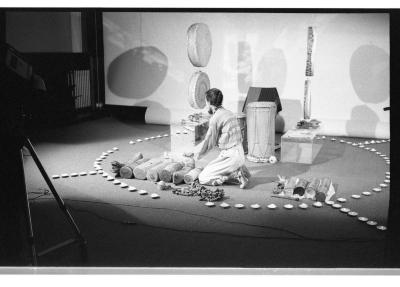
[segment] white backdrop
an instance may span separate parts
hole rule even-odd
[[[315,63],[311,89],[312,97],[311,116],[322,121],[322,134],[388,138],[389,134],[389,112],[384,112],[383,107],[389,106],[389,14],[327,14],[249,13],[162,13],[110,12],[103,13],[106,91],[106,105],[147,106],[146,122],[165,124],[178,121],[195,110],[191,109],[187,101],[187,89],[191,75],[199,69],[192,66],[187,55],[187,29],[192,23],[203,22],[209,26],[213,42],[212,53],[208,66],[200,69],[208,74],[212,86],[221,89],[224,95],[224,106],[234,111],[240,111],[249,86],[268,87],[277,87],[282,103],[283,110],[277,123],[277,131],[285,131],[293,127],[302,117],[306,60],[307,26],[315,26],[317,41],[314,59]]]

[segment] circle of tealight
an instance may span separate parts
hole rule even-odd
[[[88,174],[93,175],[100,173],[108,181],[113,181],[114,184],[124,188],[128,187],[128,190],[132,192],[137,190],[136,188],[125,183],[119,181],[102,170],[101,164],[103,160],[107,159],[107,156],[119,150],[116,146],[106,152],[104,152],[97,158],[93,165],[97,172],[93,171],[77,173],[66,174],[66,173],[59,175],[56,174],[51,177],[54,179],[80,176],[84,176]],[[390,158],[373,148],[365,147],[365,145],[390,142],[390,139],[386,140],[376,140],[355,143],[341,139],[339,142],[344,143],[374,152],[387,162],[387,164],[390,164]],[[326,201],[325,204],[330,205],[335,208],[348,215],[354,217],[358,215],[358,213],[347,208],[342,208],[342,204],[336,204],[332,201]],[[369,220],[365,217],[358,217],[358,220],[365,222],[370,225],[377,225],[377,222]],[[390,183],[390,172],[386,172],[386,178],[382,184],[379,185],[382,187],[387,187],[387,183]],[[152,136],[148,138],[144,138],[144,141],[152,140],[158,138],[168,137],[169,133],[164,135]],[[136,139],[136,141],[132,140],[128,141],[131,145],[142,142],[142,139]],[[224,202],[219,205],[224,209],[230,207],[230,205]],[[253,204],[249,206],[254,209],[258,209],[262,207],[258,204]],[[302,203],[298,207],[302,209],[307,209],[309,205]],[[272,210],[278,207],[274,204],[270,204],[266,207]],[[315,207],[322,207],[322,202],[316,202],[312,205]],[[293,205],[289,204],[282,206],[286,209],[293,209]],[[215,206],[215,203],[211,202],[206,202],[205,205],[209,207]],[[234,206],[239,209],[244,208],[244,204],[235,204]],[[144,190],[139,190],[138,193],[142,195],[149,194]],[[338,198],[337,201],[343,203],[347,201],[345,198]],[[380,226],[375,227],[380,230],[386,230],[385,226],[380,225]],[[161,197],[155,193],[150,195],[154,199]],[[352,198],[357,199],[362,197],[359,195],[352,195]],[[367,191],[361,193],[366,196],[372,195]],[[373,188],[373,191],[377,192],[381,191],[381,188]],[[336,141],[336,138],[331,138],[331,141]],[[322,135],[321,139],[327,138]],[[317,139],[320,139],[318,136]]]

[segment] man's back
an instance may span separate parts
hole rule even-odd
[[[215,113],[211,120],[214,121],[217,128],[218,135],[217,144],[220,149],[227,149],[242,143],[242,136],[240,127],[236,116],[232,112],[221,107]]]

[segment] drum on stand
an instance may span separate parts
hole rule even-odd
[[[243,141],[242,141],[244,153],[247,154],[248,150],[247,133],[246,115],[245,113],[238,113],[236,116],[239,123],[239,124],[241,131]]]
[[[247,159],[254,162],[268,162],[268,158],[275,155],[275,128],[276,106],[275,102],[253,102],[248,104],[246,108],[247,120],[247,132],[248,150]]]

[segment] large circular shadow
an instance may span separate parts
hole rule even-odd
[[[351,118],[346,124],[346,131],[348,136],[370,137],[371,135],[375,135],[376,128],[379,122],[379,119],[376,113],[370,108],[366,105],[355,106],[352,110],[351,114]]]
[[[171,113],[170,109],[167,108],[158,102],[148,100],[144,100],[136,104],[138,106],[142,106],[147,107],[145,115],[145,119],[144,119],[146,124],[161,124],[165,125],[165,124],[169,125],[171,118]]]
[[[121,97],[130,98],[145,98],[152,94],[162,83],[166,76],[168,68],[168,59],[166,55],[161,52],[158,48],[151,46],[146,46],[144,47],[137,47],[123,53],[113,60],[109,66],[107,76],[107,81],[109,89],[115,94]]]
[[[361,100],[366,103],[379,103],[385,101],[389,96],[389,85],[390,73],[389,56],[387,52],[377,46],[371,45],[362,45],[352,55],[350,63],[350,74],[354,90]]]

